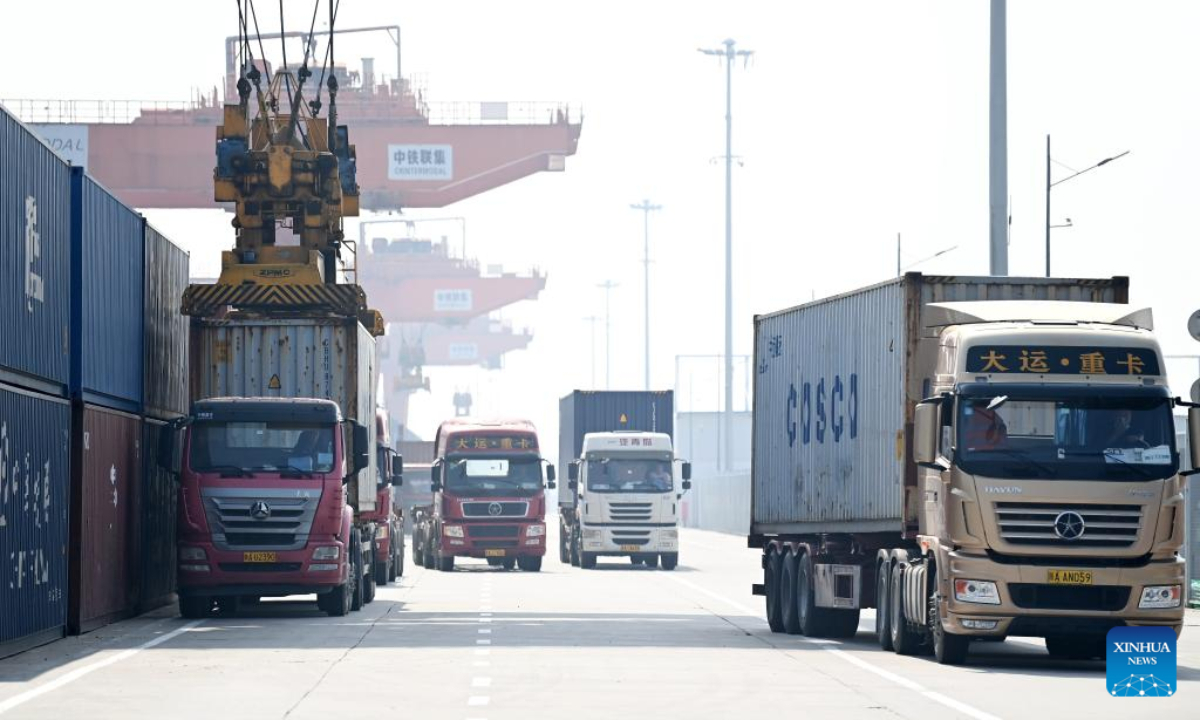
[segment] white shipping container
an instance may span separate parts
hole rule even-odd
[[[1127,278],[1093,279],[927,276],[912,272],[902,278],[756,318],[751,486],[751,534],[903,531],[915,523],[916,466],[910,462],[909,431],[915,406],[928,392],[936,358],[938,328],[924,327],[923,310],[929,303],[983,300],[1053,300],[1128,303]]]
[[[376,452],[374,388],[377,384],[377,369],[375,363],[375,338],[356,320],[331,317],[273,319],[246,315],[236,315],[225,319],[197,319],[192,322],[191,354],[192,380],[191,396],[193,401],[218,397],[318,398],[339,403],[344,418],[355,421],[369,428],[369,468],[362,481],[351,483],[349,499],[359,513],[374,510],[376,495]]]

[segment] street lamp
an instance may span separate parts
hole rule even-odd
[[[1131,153],[1127,151],[1104,159],[1094,165],[1061,179],[1057,181],[1051,181],[1051,170],[1050,137],[1049,133],[1046,137],[1046,203],[1045,226],[1045,271],[1046,277],[1051,277],[1051,241],[1050,232],[1053,227],[1050,220],[1051,214],[1051,188],[1102,166]],[[1070,226],[1069,218],[1065,226]]]
[[[915,262],[903,268],[903,270],[899,267],[899,236],[898,238],[897,271],[898,276],[902,275],[904,270],[908,270],[919,265],[951,252],[957,249],[958,245],[952,246],[941,250],[933,254]]]
[[[640,204],[631,204],[630,209],[643,211],[644,227],[644,304],[645,311],[644,316],[645,390],[650,391],[650,321],[649,298],[650,287],[649,280],[649,267],[650,261],[648,251],[648,240],[649,236],[648,225],[650,213],[662,209],[661,205],[652,204],[648,199],[644,199]]]
[[[620,285],[610,280],[606,280],[605,282],[597,284],[597,287],[605,291],[605,349],[606,353],[605,360],[605,390],[611,390],[611,314],[610,309],[611,291]]]

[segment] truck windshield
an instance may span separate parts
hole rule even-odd
[[[538,458],[472,458],[451,459],[447,461],[446,486],[453,493],[483,496],[526,495],[542,490],[541,464]]]
[[[631,459],[595,458],[587,460],[587,489],[593,492],[608,493],[659,493],[671,491],[673,487],[671,462],[667,460],[649,459]]]
[[[1177,472],[1173,423],[1169,400],[1164,397],[1106,397],[1101,395],[1052,398],[1009,397],[1000,394],[989,397],[964,397],[959,400],[956,461],[967,472],[991,477],[1117,480],[1146,480],[1167,478]]]
[[[239,469],[246,472],[313,473],[330,473],[334,467],[334,426],[305,423],[282,422],[199,422],[191,427],[189,466],[195,472],[227,472]]]

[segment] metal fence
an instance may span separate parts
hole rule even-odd
[[[682,526],[740,535],[748,535],[750,520],[750,476],[748,472],[732,474],[699,476],[693,479],[692,489],[684,495],[681,512]]]

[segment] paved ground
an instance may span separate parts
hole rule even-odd
[[[243,616],[186,623],[168,612],[133,620],[0,661],[0,718],[261,718],[406,717],[527,720],[540,717],[601,718],[944,718],[1193,717],[1200,694],[1200,616],[1191,614],[1179,648],[1180,693],[1169,699],[1116,699],[1106,696],[1103,662],[1052,662],[1038,642],[1013,640],[974,646],[968,667],[945,668],[924,657],[903,657],[879,651],[869,631],[874,619],[865,612],[857,639],[844,643],[770,634],[761,618],[761,601],[748,593],[757,571],[757,555],[734,536],[684,530],[682,564],[676,572],[637,568],[612,560],[593,572],[570,568],[549,557],[542,573],[503,572],[470,562],[451,574],[410,568],[401,585],[382,589],[373,605],[342,620],[324,617],[309,602],[275,601]]]

